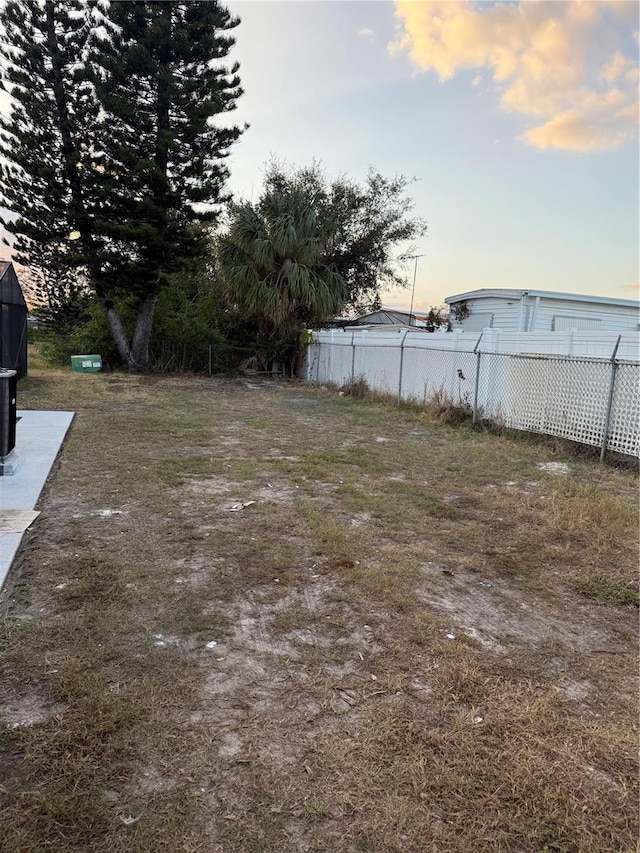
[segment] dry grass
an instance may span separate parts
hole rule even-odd
[[[634,677],[637,636],[637,516],[635,475],[571,458],[567,476],[542,471],[537,464],[560,459],[556,449],[444,424],[440,412],[423,412],[291,383],[36,371],[20,386],[20,407],[74,409],[78,414],[42,502],[42,514],[28,534],[4,592],[0,760],[1,848],[12,853],[91,851],[98,853],[302,851],[602,852],[635,850],[637,834],[637,685]],[[232,505],[255,500],[237,513]]]

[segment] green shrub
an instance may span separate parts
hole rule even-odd
[[[93,300],[87,302],[83,316],[73,323],[59,322],[42,332],[41,354],[45,360],[52,364],[69,365],[72,355],[87,354],[100,354],[105,368],[116,368],[121,362],[115,345],[111,337],[104,314],[98,303]]]

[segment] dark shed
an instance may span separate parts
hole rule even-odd
[[[8,261],[0,261],[0,368],[16,370],[18,378],[24,377],[27,372],[27,306],[12,263]]]

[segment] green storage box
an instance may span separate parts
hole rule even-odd
[[[101,370],[102,365],[101,356],[96,354],[92,354],[90,355],[79,355],[71,356],[71,362],[72,370],[76,372],[97,372]]]

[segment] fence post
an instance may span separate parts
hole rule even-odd
[[[352,331],[352,339],[351,343],[352,349],[352,353],[351,376],[351,384],[353,385],[355,381],[355,345],[354,341],[355,333],[356,332]]]
[[[405,339],[408,333],[408,329],[404,331],[404,334],[401,340],[400,351],[399,379],[398,386],[398,394],[397,405],[400,406],[402,398],[402,382],[403,376],[404,354],[404,345]]]
[[[616,356],[621,339],[621,335],[619,335],[615,345],[610,359],[611,369],[611,374],[608,398],[603,433],[600,461],[604,462],[605,458],[610,426],[610,421],[617,368]]]
[[[212,346],[210,343],[208,346],[208,374],[211,375],[212,371]]]
[[[475,382],[472,423],[474,427],[477,421],[478,401],[479,389],[480,369],[481,353],[479,350],[479,346],[482,339],[483,332],[482,331],[474,348],[473,353],[477,355],[476,373]]]
[[[316,380],[315,378],[316,383],[320,383],[320,357],[322,354],[322,345],[320,342],[320,332],[312,332],[313,338],[309,348],[313,347],[313,364],[307,359],[308,372],[307,379],[311,382],[311,376],[313,371],[313,367],[315,366]]]
[[[311,379],[311,352],[314,345],[313,338],[311,337],[306,348],[305,353],[305,358],[306,376],[305,381],[310,383]],[[314,334],[310,332],[310,335]]]
[[[328,372],[328,381],[331,382],[335,381],[333,373],[333,356],[334,344],[335,332],[334,328],[331,328],[330,333],[329,365]],[[326,377],[324,381],[327,381]]]

